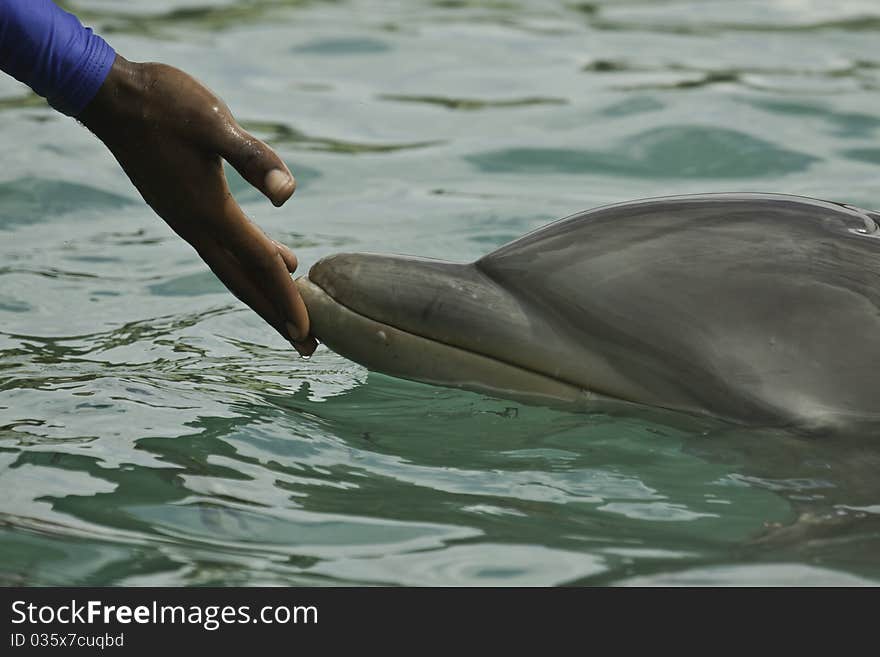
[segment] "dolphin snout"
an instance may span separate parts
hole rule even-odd
[[[400,256],[354,253],[329,256],[314,265],[309,274],[298,281],[317,338],[335,351],[379,371],[401,377],[471,389],[519,399],[583,400],[583,387],[570,384],[570,375],[575,371],[596,369],[597,359],[584,351],[572,356],[578,346],[552,324],[553,317],[507,289],[475,263],[461,264]]]
[[[344,304],[342,297],[351,298],[355,283],[360,278],[356,273],[365,256],[360,254],[352,254],[342,253],[328,256],[320,260],[311,267],[308,276],[309,280],[320,287],[330,296],[337,301]]]
[[[371,320],[426,338],[483,354],[506,357],[524,350],[534,350],[540,322],[530,315],[517,300],[473,264],[460,264],[421,258],[360,253],[344,253],[329,256],[316,263],[309,272],[308,281],[322,291],[320,298],[304,286],[300,286],[311,316],[330,331],[318,316],[330,301]]]
[[[337,254],[315,263],[307,276],[296,280],[309,312],[314,335],[333,350],[375,370],[400,377],[475,390],[497,396],[548,403],[582,401],[582,389],[541,373],[522,360],[535,352],[538,341],[535,331],[545,330],[544,324],[474,264],[465,265],[407,257],[366,254]],[[548,360],[539,354],[538,361]]]
[[[469,266],[429,259],[361,253],[344,253],[329,256],[316,263],[309,272],[309,280],[320,288],[336,302],[359,314],[422,335],[449,337],[461,331],[457,328],[453,331],[451,325],[437,335],[437,331],[445,323],[460,324],[452,318],[459,315],[469,300],[480,294],[482,285]]]

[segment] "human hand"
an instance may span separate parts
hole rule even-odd
[[[270,199],[275,206],[280,206],[294,193],[295,181],[284,163],[270,147],[241,129],[224,103],[206,87],[182,71],[166,65],[132,63],[117,55],[110,73],[97,94],[78,118],[108,147],[149,206],[181,237],[191,244],[227,288],[277,330],[302,356],[313,353],[318,343],[309,334],[309,317],[291,274],[297,268],[297,258],[290,249],[266,236],[242,211],[229,190],[221,161],[225,159],[250,183]]]

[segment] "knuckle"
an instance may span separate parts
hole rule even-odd
[[[261,166],[263,158],[263,152],[260,143],[252,137],[242,136],[242,140],[240,146],[236,164],[246,171],[253,171]]]

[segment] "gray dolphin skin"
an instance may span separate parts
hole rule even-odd
[[[582,212],[529,233],[470,264],[375,254],[338,254],[320,260],[298,284],[309,310],[314,334],[331,349],[374,370],[399,377],[471,390],[532,403],[588,407],[609,399],[716,417],[744,425],[797,427],[831,432],[880,428],[880,214],[845,205],[794,196],[762,194],[704,194],[632,201]]]

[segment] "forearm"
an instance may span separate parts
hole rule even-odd
[[[0,69],[26,84],[58,110],[72,116],[78,116],[93,98],[105,80],[114,62],[115,52],[105,41],[83,26],[75,16],[62,10],[50,0],[0,0]]]

